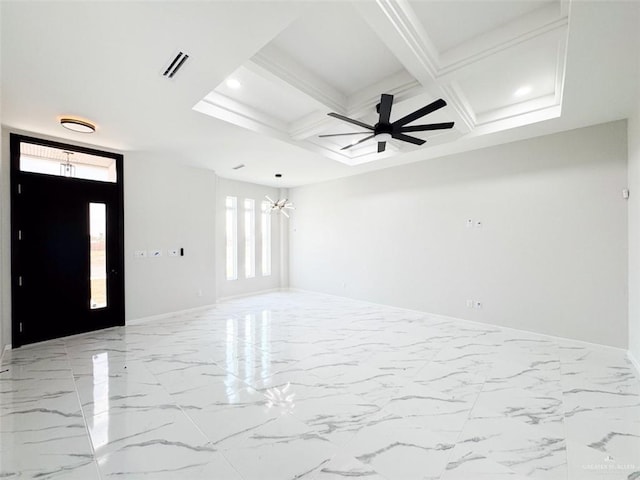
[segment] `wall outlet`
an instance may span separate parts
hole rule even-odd
[[[177,257],[179,254],[179,249],[169,249],[168,252],[168,256],[171,257]]]
[[[482,221],[478,220],[476,220],[475,223],[475,228],[482,228],[483,224]]]
[[[472,219],[467,219],[466,222],[466,227],[468,228],[472,228],[474,224],[474,223]]]
[[[154,250],[150,250],[149,255],[151,257],[161,257],[162,255],[162,251],[158,249]]]
[[[145,250],[136,250],[134,253],[134,257],[137,258],[146,258],[147,256],[147,251]]]
[[[474,304],[474,308],[478,309],[482,309],[483,307],[483,305],[481,301],[477,301],[477,299]]]
[[[471,299],[467,299],[466,304],[467,308],[473,308],[474,306],[474,301]]]

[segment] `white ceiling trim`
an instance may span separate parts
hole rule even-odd
[[[247,67],[263,75],[267,73],[278,81],[283,81],[288,85],[302,92],[327,107],[328,111],[334,111],[345,112],[348,99],[340,92],[305,69],[282,51],[271,45],[267,45],[247,63]]]
[[[454,109],[462,121],[463,125],[457,124],[456,126],[459,131],[466,133],[472,130],[476,125],[476,116],[473,109],[460,86],[456,82],[452,82],[441,86],[441,88],[449,102],[449,103]]]
[[[472,65],[490,56],[541,36],[557,31],[563,33],[566,44],[566,31],[568,24],[568,16],[558,17],[554,4],[550,6],[530,13],[517,21],[508,24],[478,37],[444,53],[440,57],[441,61],[438,65],[435,77],[439,80],[444,80],[452,74],[464,68]]]
[[[348,96],[319,77],[279,48],[271,44],[266,45],[243,66],[268,81],[300,92],[317,103],[317,107],[302,118],[286,123],[266,113],[213,92],[197,105],[195,109],[257,132],[266,133],[274,137],[349,165],[353,165],[379,159],[391,154],[378,155],[361,146],[343,151],[334,144],[318,141],[317,135],[327,131],[336,121],[325,115],[332,111],[354,118],[360,118],[371,113],[379,102],[381,92],[393,94],[397,101],[407,100],[419,94],[425,94],[433,98],[445,97],[451,108],[450,113],[456,123],[456,136],[494,132],[560,116],[565,72],[569,6],[568,2],[554,3],[524,15],[516,20],[465,42],[445,52],[439,52],[407,0],[376,0],[376,2],[352,2],[354,8],[377,34],[405,69]],[[558,48],[554,93],[531,100],[487,111],[477,112],[465,94],[465,90],[458,81],[462,74],[473,73],[472,67],[482,66],[482,62],[499,53],[514,49],[547,35],[558,36]]]
[[[553,4],[530,13],[515,21],[478,37],[446,52],[439,53],[409,4],[406,0],[377,0],[378,11],[366,5],[361,5],[358,10],[374,29],[381,32],[389,48],[398,58],[408,71],[418,79],[424,87],[433,90],[440,90],[463,122],[464,126],[458,126],[461,131],[470,131],[478,126],[502,120],[514,121],[513,109],[509,107],[477,115],[466,98],[461,87],[455,83],[456,74],[465,69],[495,54],[515,47],[544,35],[555,33],[561,38],[556,71],[554,104],[549,107],[548,115],[555,114],[559,115],[561,102],[565,74],[569,3],[564,1],[560,10]],[[526,102],[517,106],[516,110],[524,114],[523,108],[530,103]],[[507,123],[500,121],[501,128],[507,128]],[[541,113],[536,109],[534,116]],[[504,117],[496,116],[502,112]],[[517,121],[514,126],[521,124]]]
[[[393,94],[396,102],[412,95],[410,94],[421,88],[421,84],[406,71],[401,71],[386,78],[375,84],[370,86],[351,96],[348,100],[348,105],[347,116],[356,117],[360,116],[372,110],[380,101],[381,93]]]
[[[288,138],[287,126],[284,122],[269,115],[263,113],[242,103],[229,98],[214,91],[212,91],[192,108],[197,111],[226,121],[251,130],[275,136],[282,139]]]

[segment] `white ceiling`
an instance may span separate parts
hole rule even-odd
[[[290,187],[626,117],[637,100],[640,18],[638,1],[417,1],[383,0],[349,2],[278,1],[144,2],[1,2],[1,119],[4,126],[125,151],[144,151],[161,158],[212,169],[225,178]],[[441,97],[449,104],[416,123],[455,121],[455,129],[414,135],[428,141],[422,147],[391,141],[385,153],[378,154],[372,141],[342,152],[340,148],[363,136],[322,139],[317,135],[361,130],[325,115],[333,110],[373,125],[378,120],[374,109],[382,93],[395,94],[392,121]],[[90,135],[69,132],[58,125],[58,117],[74,115],[97,123],[97,133]],[[161,74],[179,50],[191,56],[173,79],[165,79]],[[229,78],[240,80],[241,89],[231,89],[225,82]],[[276,172],[284,173],[282,181],[273,179]],[[242,162],[247,167],[236,171],[231,169]],[[515,95],[524,86],[530,91]]]

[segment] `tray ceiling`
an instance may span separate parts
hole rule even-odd
[[[195,105],[196,111],[321,154],[330,159],[349,165],[367,163],[417,149],[450,142],[467,135],[483,135],[560,116],[568,29],[568,7],[559,0],[530,2],[465,2],[463,9],[458,2],[333,2],[318,6],[299,17]],[[423,119],[418,123],[455,121],[454,130],[417,133],[416,137],[428,140],[423,147],[392,140],[385,153],[377,153],[375,140],[345,150],[341,149],[360,138],[353,136],[319,138],[320,134],[353,132],[360,130],[326,114],[334,111],[372,125],[378,122],[375,108],[382,93],[395,95],[391,121],[442,97],[449,105]],[[232,89],[226,84],[230,78],[241,86]]]

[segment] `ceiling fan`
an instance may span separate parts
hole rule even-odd
[[[365,138],[341,148],[343,151],[373,138],[378,142],[378,153],[385,151],[387,141],[394,139],[418,145],[423,145],[426,141],[406,134],[410,132],[430,131],[434,130],[449,129],[455,126],[453,122],[406,126],[410,123],[445,106],[446,102],[441,98],[393,122],[389,121],[394,97],[389,94],[382,94],[380,103],[375,107],[380,116],[378,122],[373,126],[364,123],[333,112],[327,114],[330,116],[361,127],[368,130],[364,132],[359,132],[319,135],[319,137],[327,137],[369,134]]]

